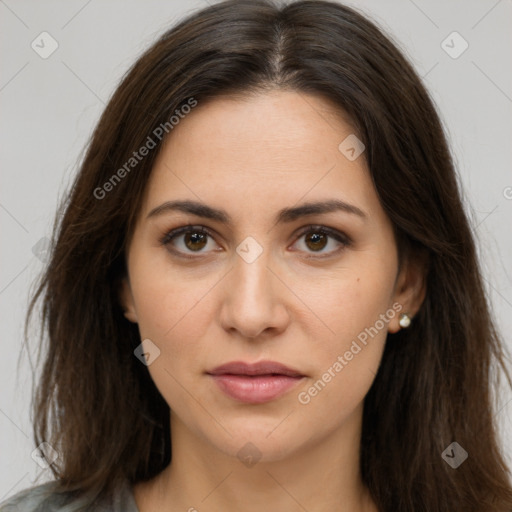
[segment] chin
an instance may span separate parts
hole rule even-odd
[[[293,439],[288,433],[284,432],[278,433],[277,430],[269,434],[279,422],[278,422],[270,429],[263,426],[259,428],[253,425],[245,428],[238,426],[236,430],[236,434],[232,437],[224,436],[222,440],[209,440],[217,449],[230,457],[236,458],[249,467],[258,462],[273,462],[284,460],[296,451],[300,449],[301,444],[300,440]],[[306,438],[302,441],[306,442]],[[231,430],[226,426],[230,432]]]

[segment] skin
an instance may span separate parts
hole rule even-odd
[[[274,91],[245,98],[218,98],[197,106],[174,128],[158,156],[127,253],[128,275],[120,292],[127,319],[138,324],[142,340],[150,339],[161,352],[147,369],[171,410],[172,463],[153,480],[135,485],[134,494],[140,512],[202,510],[218,512],[276,510],[321,512],[334,509],[344,512],[377,510],[360,478],[359,447],[364,399],[378,370],[387,334],[399,331],[398,313],[305,405],[298,400],[298,394],[311,388],[359,336],[397,303],[413,317],[424,298],[424,275],[414,262],[405,262],[399,272],[397,250],[390,220],[381,207],[363,156],[351,162],[337,148],[354,131],[336,106],[318,96],[286,91]],[[251,362],[269,359],[300,370],[306,376],[287,394],[264,404],[244,404],[225,395],[205,372],[235,359]],[[365,212],[366,218],[342,211],[313,215],[277,225],[274,218],[280,209],[332,198],[348,202]],[[179,199],[199,201],[224,210],[233,217],[232,225],[173,210],[148,218],[148,213],[166,201]],[[182,234],[166,247],[159,242],[170,230],[189,224],[207,227],[214,236],[191,242]],[[301,230],[312,224],[329,227],[350,237],[352,244],[345,246],[330,237],[315,246]],[[249,264],[235,250],[250,235],[264,251]],[[261,457],[254,466],[247,467],[236,454],[250,441]],[[173,248],[196,259],[185,259],[172,252]]]

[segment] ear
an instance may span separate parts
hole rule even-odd
[[[132,292],[128,277],[123,277],[120,282],[119,287],[119,300],[124,312],[124,316],[130,321],[134,323],[138,322],[136,311],[134,305],[134,301]]]
[[[388,328],[388,332],[393,333],[397,332],[402,328],[399,324],[400,316],[403,312],[408,315],[412,320],[419,310],[424,300],[426,293],[426,277],[428,269],[428,260],[426,255],[416,253],[409,256],[402,266],[397,276],[393,298],[393,303],[397,303],[402,306],[397,315],[389,321]]]

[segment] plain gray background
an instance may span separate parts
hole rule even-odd
[[[71,182],[83,148],[118,80],[139,55],[166,29],[187,13],[207,5],[205,0],[100,1],[96,0],[24,1],[0,0],[0,36],[1,40],[0,103],[1,170],[0,219],[2,242],[0,280],[0,298],[2,311],[0,425],[0,500],[22,489],[51,478],[50,470],[40,468],[30,456],[34,449],[29,412],[31,372],[27,355],[18,360],[22,345],[22,329],[30,286],[43,267],[42,238],[48,237],[58,201]],[[512,222],[511,124],[512,92],[511,50],[512,46],[512,4],[511,0],[489,1],[366,0],[359,2],[345,2],[365,12],[392,36],[413,63],[434,97],[448,134],[468,205],[468,211],[478,240],[487,286],[498,326],[511,350],[512,312]],[[503,389],[496,415],[500,426],[507,457],[512,463],[512,394]],[[51,44],[58,44],[57,50],[45,59],[30,46],[39,44],[39,52],[51,50]]]

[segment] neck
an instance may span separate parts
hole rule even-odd
[[[172,463],[151,481],[135,486],[134,495],[140,512],[152,512],[158,510],[195,512],[206,509],[215,512],[227,512],[243,510],[247,512],[259,512],[270,508],[278,510],[320,512],[335,510],[342,512],[373,512],[377,510],[361,480],[359,465],[359,451],[362,408],[348,418],[341,428],[326,438],[310,439],[307,445],[285,456],[277,455],[267,457],[255,447],[253,453],[247,446],[242,456],[226,454],[191,432],[178,418],[171,416],[172,448]],[[246,458],[245,454],[257,453],[262,457],[257,461]]]

